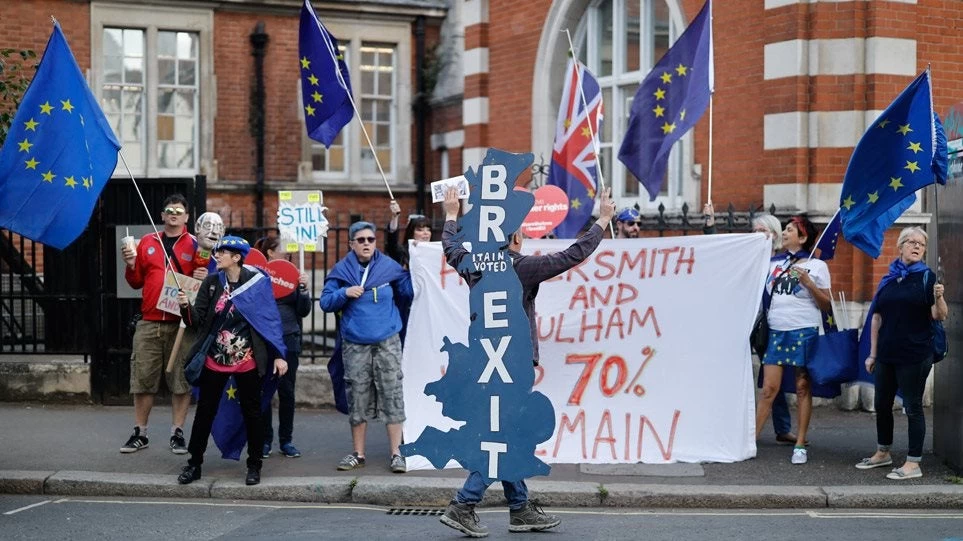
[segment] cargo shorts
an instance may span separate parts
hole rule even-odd
[[[190,386],[185,379],[184,372],[185,357],[191,345],[190,341],[187,337],[183,338],[172,371],[166,372],[167,363],[174,345],[179,326],[179,322],[164,322],[140,320],[137,324],[133,339],[130,374],[130,394],[156,394],[159,388],[161,375],[165,376],[168,389],[174,394],[182,394],[190,392]]]
[[[403,376],[401,366],[402,351],[400,337],[396,334],[380,342],[373,344],[359,344],[343,341],[343,359],[349,406],[349,423],[354,426],[364,423],[369,419],[378,419],[388,424],[398,424],[405,421],[403,393]]]

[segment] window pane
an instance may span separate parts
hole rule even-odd
[[[181,59],[197,59],[197,34],[183,32],[177,33],[177,57]]]
[[[375,94],[375,76],[374,72],[370,71],[362,71],[362,77],[361,92],[364,94]]]
[[[194,167],[193,144],[180,144],[175,146],[176,156],[175,167],[179,169],[190,169]]]
[[[103,56],[122,56],[123,52],[123,32],[121,29],[111,28],[105,28],[103,36]]]
[[[186,143],[192,143],[194,136],[194,118],[191,116],[177,116],[174,120],[174,138],[177,142]]]
[[[178,90],[176,94],[175,109],[176,114],[181,115],[188,115],[193,116],[195,109],[195,91],[191,90]]]
[[[667,51],[669,47],[670,32],[669,31],[669,10],[665,0],[655,0],[654,4],[652,20],[653,20],[653,57],[650,61],[650,65],[654,65]]]
[[[104,59],[104,82],[109,83],[118,83],[122,82],[122,68],[123,58],[119,56],[106,56]]]
[[[124,82],[139,84],[143,82],[143,58],[136,58],[126,57],[124,60]]]
[[[623,17],[625,46],[625,51],[623,57],[623,71],[632,72],[640,69],[641,50],[640,19],[641,2],[638,0],[629,0],[624,3],[624,13]]]
[[[158,92],[158,114],[174,114],[174,100],[173,102],[174,91],[169,89],[160,89]]]
[[[120,111],[121,105],[121,93],[120,89],[115,88],[113,89],[104,89],[102,93],[101,106],[107,116],[121,112]]]
[[[124,115],[122,122],[123,121],[121,139],[125,141],[135,141],[140,139],[140,135],[141,115]]]
[[[376,135],[373,137],[375,146],[378,147],[386,147],[390,146],[390,130],[385,126],[376,129]]]
[[[393,75],[391,71],[386,71],[383,69],[378,72],[378,79],[377,94],[383,96],[389,96],[393,93],[391,89],[392,83],[392,77]]]
[[[144,33],[142,30],[126,29],[123,32],[123,39],[124,55],[130,57],[144,57]]]
[[[195,85],[195,68],[196,62],[192,60],[180,60],[178,63],[178,83],[182,85]]]
[[[174,117],[170,116],[159,116],[157,119],[157,137],[159,141],[170,141],[174,139]]]
[[[377,116],[376,120],[379,122],[389,122],[391,118],[391,102],[386,100],[379,100],[375,102],[377,112]]]
[[[605,0],[599,5],[598,12],[596,29],[598,56],[600,64],[599,69],[599,76],[603,77],[612,75],[613,59],[613,0]]]
[[[128,87],[123,92],[123,111],[127,113],[139,113],[142,107],[143,91],[141,90],[135,90]]]
[[[143,149],[144,148],[141,144],[128,142],[123,142],[124,150],[124,156],[128,163],[128,164],[133,171],[141,170],[144,168]]]
[[[162,168],[173,168],[173,157],[174,151],[173,144],[168,142],[158,142],[158,166]]]
[[[612,89],[607,87],[602,89],[603,103],[603,108],[602,131],[600,139],[605,142],[612,142],[612,124],[618,121],[610,115],[613,110],[612,93]]]
[[[158,56],[172,58],[176,57],[176,33],[174,32],[162,31],[158,33],[158,42],[157,46]]]
[[[158,58],[158,76],[160,84],[171,85],[176,84],[176,65],[175,60]]]

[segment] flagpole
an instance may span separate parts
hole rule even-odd
[[[708,164],[707,181],[708,187],[707,202],[711,204],[712,202],[712,182],[713,160],[713,94],[710,94],[710,98],[708,110],[708,123],[709,127],[708,144]]]
[[[582,79],[579,64],[568,27],[565,30],[569,45],[569,51],[572,56],[574,67],[576,73],[577,85],[582,103],[586,113],[587,121],[596,161],[596,169],[599,181],[599,186],[603,191],[605,188],[605,184],[600,152],[599,143],[592,125],[592,120],[582,85]],[[609,226],[612,237],[615,238],[614,226],[610,219]]]
[[[838,207],[837,210],[827,223],[827,227],[823,228],[823,230],[817,239],[815,244],[813,245],[814,247],[818,246],[826,232],[829,226],[840,212],[842,207]],[[807,262],[813,259],[813,255],[814,254],[810,253],[809,258],[806,260]]]
[[[327,49],[333,60],[337,79],[339,83],[345,91],[354,112],[359,120],[359,124],[366,141],[372,153],[374,160],[381,175],[391,201],[395,201],[394,197],[387,178],[369,135],[361,119],[361,115],[352,96],[352,92],[348,89],[341,73],[336,52],[332,44],[328,38],[327,32],[322,28],[320,21],[314,13],[314,17]]]

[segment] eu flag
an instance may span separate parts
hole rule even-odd
[[[353,108],[350,98],[351,89],[348,69],[338,48],[338,42],[327,30],[318,18],[311,5],[309,0],[305,0],[301,10],[299,36],[299,62],[304,116],[308,136],[329,148],[342,129],[353,118]]]
[[[55,24],[37,71],[19,106],[0,156],[0,226],[28,238],[62,250],[73,242],[85,229],[99,195],[115,168],[120,145],[90,89],[74,58],[59,25]]]
[[[879,257],[884,233],[916,199],[915,191],[935,182],[945,183],[947,166],[947,147],[942,125],[933,110],[930,77],[928,69],[915,79],[884,111],[867,130],[855,148],[846,172],[840,198],[840,211],[843,236],[852,244],[874,258]]]
[[[820,260],[827,261],[833,258],[837,247],[838,239],[841,229],[841,213],[837,213],[827,225],[814,248],[819,251],[818,257]]]
[[[225,386],[212,427],[211,434],[224,459],[239,460],[242,452],[247,443],[247,434],[239,399],[237,386],[234,376],[231,376]],[[270,374],[262,377],[261,408],[262,413],[270,409],[273,396],[277,390],[278,378]]]
[[[594,150],[597,146],[603,113],[602,95],[599,84],[593,75],[580,63],[570,58],[568,63],[558,117],[550,171],[547,184],[558,186],[568,195],[569,209],[565,219],[555,229],[558,238],[575,238],[591,217],[598,184],[599,162]]]
[[[650,201],[656,199],[663,185],[671,148],[701,117],[708,105],[713,88],[713,66],[711,16],[711,0],[708,0],[700,12],[685,31],[642,82],[633,100],[627,130],[618,154],[619,159],[643,185],[650,195]]]

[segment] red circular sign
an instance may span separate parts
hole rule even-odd
[[[250,265],[254,266],[263,270],[267,270],[267,260],[264,254],[257,249],[251,248],[248,254],[245,258],[244,263]]]
[[[286,260],[280,259],[268,262],[265,270],[268,274],[272,283],[273,294],[276,299],[284,297],[294,292],[299,285],[300,272],[297,266]]]
[[[534,238],[541,238],[550,232],[566,218],[569,208],[569,202],[566,193],[559,187],[552,185],[544,185],[534,191],[535,202],[520,228],[527,237]]]

